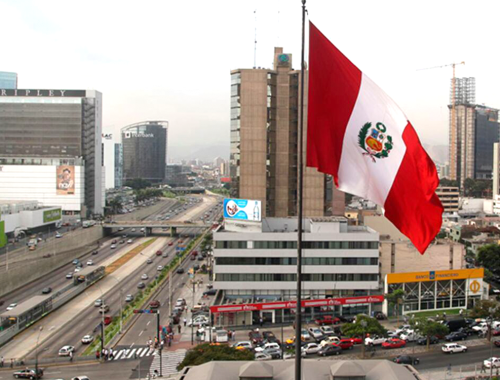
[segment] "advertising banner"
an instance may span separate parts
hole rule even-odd
[[[57,195],[75,195],[75,167],[70,165],[61,165],[57,167],[56,172],[57,177],[56,179]]]
[[[232,199],[224,199],[224,218],[229,219],[233,219],[253,221],[261,221],[261,201],[252,200]]]
[[[253,304],[227,305],[214,306],[210,307],[210,311],[213,313],[238,312],[245,311],[266,310],[285,309],[292,309],[296,308],[296,301],[282,301],[280,302],[257,303]],[[320,299],[312,300],[302,300],[302,307],[321,307],[326,306],[349,305],[371,303],[380,303],[384,301],[384,295],[374,295],[370,296],[353,297],[337,298]]]
[[[47,223],[57,221],[61,219],[61,209],[56,209],[52,210],[48,210],[43,212],[43,223]]]
[[[5,232],[5,223],[4,221],[0,221],[0,248],[4,247],[7,243],[7,238]]]
[[[484,268],[474,268],[472,269],[465,269],[449,270],[420,272],[398,273],[393,273],[387,274],[386,281],[389,284],[401,283],[418,282],[430,281],[453,280],[476,278],[484,278]]]

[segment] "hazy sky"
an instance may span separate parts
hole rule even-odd
[[[50,1],[0,0],[1,36],[0,71],[13,71],[19,73],[19,88],[97,89],[104,94],[104,130],[117,134],[121,127],[138,121],[160,119],[170,121],[169,145],[183,146],[222,145],[229,143],[229,97],[231,69],[252,67],[254,59],[254,29],[257,24],[257,66],[272,67],[274,46],[282,46],[287,53],[293,53],[293,68],[300,68],[301,0],[275,1],[139,1]],[[458,67],[457,76],[476,76],[476,102],[500,108],[500,79],[498,73],[498,20],[500,1],[326,1],[312,0],[307,3],[310,20],[363,71],[389,94],[403,109],[425,143],[448,144],[448,102],[452,67],[423,71],[417,69],[464,61],[467,65]]]

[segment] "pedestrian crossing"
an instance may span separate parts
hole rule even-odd
[[[125,348],[118,350],[113,351],[113,361],[119,360],[130,359],[139,359],[144,357],[148,357],[154,354],[155,350],[147,346],[129,348]]]
[[[177,373],[177,367],[182,361],[186,355],[187,350],[183,349],[181,349],[174,351],[162,351],[162,371],[160,371],[160,357],[158,353],[155,353],[149,372],[149,373],[152,378],[156,369],[164,378],[169,376]]]

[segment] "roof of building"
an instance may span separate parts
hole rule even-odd
[[[366,380],[416,380],[421,379],[417,371],[410,367],[394,363],[387,360],[337,360],[333,361],[329,360],[307,359],[303,361],[303,380],[314,380],[322,378],[353,376],[364,376]],[[275,380],[288,380],[293,378],[294,370],[294,361],[289,359],[284,361],[253,362],[237,361],[213,361],[198,366],[185,368],[181,374],[184,380],[238,380],[242,377],[247,378],[271,378]]]
[[[52,297],[51,295],[36,295],[23,302],[18,304],[15,308],[9,311],[6,311],[1,314],[0,313],[0,317],[4,318],[9,317],[18,317],[34,307],[44,302],[48,299]]]

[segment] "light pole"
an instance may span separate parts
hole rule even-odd
[[[39,340],[41,333],[43,329],[43,326],[40,326],[39,331],[37,338],[36,346],[35,361],[35,378],[37,379],[39,378],[38,361],[38,350]]]

